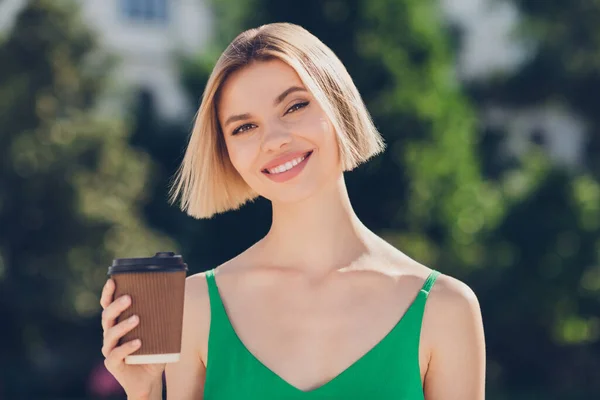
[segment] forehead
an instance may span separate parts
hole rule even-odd
[[[218,107],[221,113],[247,112],[248,110],[239,108],[248,108],[252,105],[268,102],[271,105],[276,97],[291,86],[305,87],[295,70],[283,61],[276,59],[267,61],[256,61],[230,75],[222,86]]]

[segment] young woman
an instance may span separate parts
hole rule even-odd
[[[345,67],[328,47],[298,25],[277,23],[243,32],[224,50],[208,82],[186,153],[173,188],[172,200],[182,195],[182,209],[195,218],[204,218],[239,207],[260,194],[272,202],[272,225],[267,235],[240,255],[213,270],[187,277],[180,362],[166,365],[167,396],[174,400],[331,399],[480,400],[484,398],[485,348],[481,314],[476,296],[464,283],[419,264],[371,232],[355,215],[348,197],[343,174],[383,150],[383,143]],[[163,365],[125,365],[124,358],[140,346],[131,342],[115,347],[120,337],[137,325],[137,321],[115,324],[115,320],[131,302],[126,296],[113,302],[114,282],[109,279],[102,293],[104,341],[103,351],[107,367],[133,400],[161,398]]]

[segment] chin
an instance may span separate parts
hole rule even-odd
[[[318,187],[314,186],[310,187],[302,185],[298,185],[294,187],[283,187],[279,190],[270,190],[266,193],[262,194],[262,196],[268,199],[274,204],[291,204],[301,202],[315,195],[318,191]]]

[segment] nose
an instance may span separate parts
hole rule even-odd
[[[270,128],[265,130],[262,139],[261,147],[264,152],[275,152],[280,150],[286,146],[290,143],[292,139],[292,135],[288,130],[281,126],[273,126]]]

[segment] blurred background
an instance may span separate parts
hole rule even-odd
[[[387,152],[346,176],[353,205],[365,224],[413,258],[469,283],[481,301],[488,350],[487,399],[600,399],[600,2],[588,0],[309,0],[0,0],[0,399],[124,399],[123,392],[103,366],[99,296],[113,257],[151,256],[157,251],[177,251],[188,261],[191,274],[209,269],[237,254],[264,235],[270,223],[270,205],[264,200],[204,222],[192,219],[166,201],[170,182],[181,160],[204,85],[217,56],[240,31],[265,23],[285,21],[302,25],[331,47],[346,65],[388,145]]]

